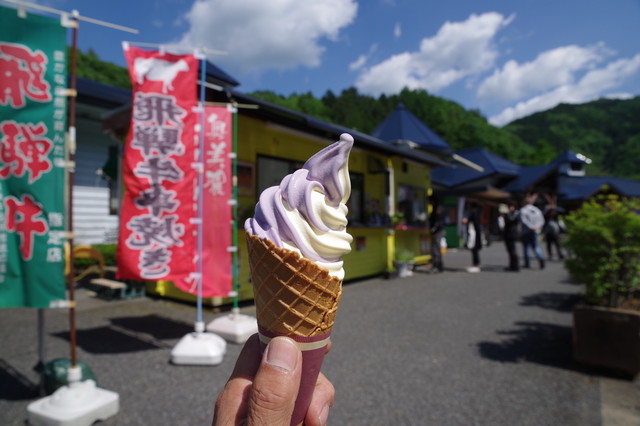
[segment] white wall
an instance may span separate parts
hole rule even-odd
[[[74,186],[73,193],[73,211],[74,245],[113,243],[117,242],[118,222],[118,215],[109,215],[109,189],[98,187]]]

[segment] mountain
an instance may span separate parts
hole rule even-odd
[[[552,109],[525,117],[509,124],[503,128],[516,135],[528,145],[548,152],[544,162],[548,162],[558,153],[568,149],[584,155],[592,160],[592,164],[587,167],[587,173],[593,175],[610,175],[626,178],[640,180],[640,167],[637,162],[640,157],[640,96],[628,100],[602,99],[587,103],[574,105],[561,104]]]

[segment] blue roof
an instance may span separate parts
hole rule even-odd
[[[510,177],[517,177],[522,167],[511,162],[480,147],[475,147],[456,151],[456,154],[482,167],[483,171],[478,171],[465,166],[443,167],[434,168],[431,175],[433,182],[439,185],[447,187],[453,187],[489,177],[499,176]]]
[[[615,177],[599,176],[588,176],[578,177],[560,176],[558,184],[559,199],[564,201],[579,200],[589,198],[601,190],[605,185],[610,187],[615,192],[626,197],[640,197],[640,182]]]
[[[556,158],[553,162],[557,164],[562,163],[584,163],[586,164],[587,162],[584,157],[580,157],[575,153],[571,150],[565,150],[564,152],[557,157]]]
[[[570,150],[566,150],[548,164],[521,168],[519,176],[504,187],[503,189],[510,192],[523,192],[530,188],[553,172],[556,171],[561,164],[572,163],[587,163],[584,158],[578,157],[577,154]]]
[[[220,68],[208,61],[206,61],[206,65],[205,70],[207,77],[212,77],[212,78],[228,84],[233,87],[238,86],[240,83]]]
[[[554,163],[549,163],[551,164],[544,165],[525,167],[521,168],[519,176],[504,187],[503,190],[513,193],[526,191],[529,187],[534,185],[552,172],[556,170],[558,165]]]
[[[79,98],[81,98],[83,102],[107,108],[114,108],[131,102],[131,91],[96,82],[85,78],[78,77],[76,80],[76,86]]]
[[[398,104],[395,110],[370,134],[375,137],[388,142],[405,141],[413,142],[423,149],[429,151],[441,153],[447,153],[451,152],[451,147],[433,131],[423,123],[401,104]]]

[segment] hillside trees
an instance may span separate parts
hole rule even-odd
[[[640,119],[640,97],[626,100],[602,99],[584,104],[574,105],[561,104],[552,109],[519,119],[507,125],[505,129],[517,135],[530,146],[537,147],[544,141],[550,144],[557,153],[570,149],[591,158],[593,162],[587,169],[589,174],[607,174],[634,179],[640,178],[640,169],[637,165],[637,159],[640,152]]]
[[[323,107],[315,106],[323,115],[314,115],[309,108],[299,102],[301,95],[294,94],[287,98],[269,91],[254,92],[250,95],[338,124],[370,134],[399,104],[404,104],[406,108],[456,150],[471,147],[481,146],[496,154],[519,164],[528,165],[535,159],[533,147],[527,145],[515,134],[493,126],[477,111],[468,111],[457,103],[429,94],[425,91],[404,89],[398,95],[382,95],[377,98],[361,94],[354,88],[349,88],[336,95],[328,90],[321,99]]]
[[[77,52],[77,61],[76,72],[77,76],[108,85],[125,89],[131,90],[130,80],[128,70],[118,65],[100,60],[96,53],[90,48],[86,54],[79,50]],[[70,47],[67,54],[70,56]],[[70,61],[68,63],[70,67]]]

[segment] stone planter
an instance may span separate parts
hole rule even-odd
[[[580,305],[573,310],[573,354],[576,361],[584,364],[601,367],[636,376],[640,371],[640,311],[628,310],[584,305]]]

